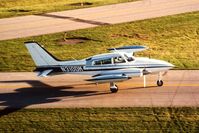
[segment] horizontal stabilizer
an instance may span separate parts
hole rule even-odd
[[[38,76],[41,77],[47,77],[48,75],[49,73],[50,75],[50,72],[54,71],[51,69],[48,70],[45,70],[38,73]]]

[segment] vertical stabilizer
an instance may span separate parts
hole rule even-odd
[[[42,47],[36,42],[25,42],[25,46],[26,46],[33,60],[37,67],[38,66],[42,66],[55,65],[59,65],[59,60],[57,59],[46,50]]]

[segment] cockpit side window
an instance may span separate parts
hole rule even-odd
[[[93,61],[93,65],[105,65],[112,64],[112,59],[110,58],[108,59],[106,59]]]
[[[112,64],[112,62],[111,57],[110,59],[102,60],[102,64]]]
[[[102,65],[101,60],[97,61],[93,61],[93,65]]]
[[[114,64],[123,63],[125,63],[125,60],[120,56],[118,57],[114,57],[114,58],[113,61],[114,59]]]

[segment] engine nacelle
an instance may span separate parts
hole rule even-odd
[[[86,81],[91,81],[97,83],[114,82],[124,81],[127,80],[132,78],[130,77],[129,77],[126,75],[101,75],[103,76],[98,76],[88,80]]]

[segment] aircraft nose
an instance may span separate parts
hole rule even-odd
[[[174,67],[174,65],[166,61],[160,60],[154,60],[154,63],[156,63],[160,65],[161,66],[172,68]]]
[[[166,64],[168,67],[172,67],[173,69],[174,65],[168,62],[166,62]]]
[[[174,65],[168,62],[164,61],[163,60],[161,64],[167,67],[173,68],[174,66]]]
[[[170,63],[169,63],[171,67],[175,67],[175,65],[174,65]]]

